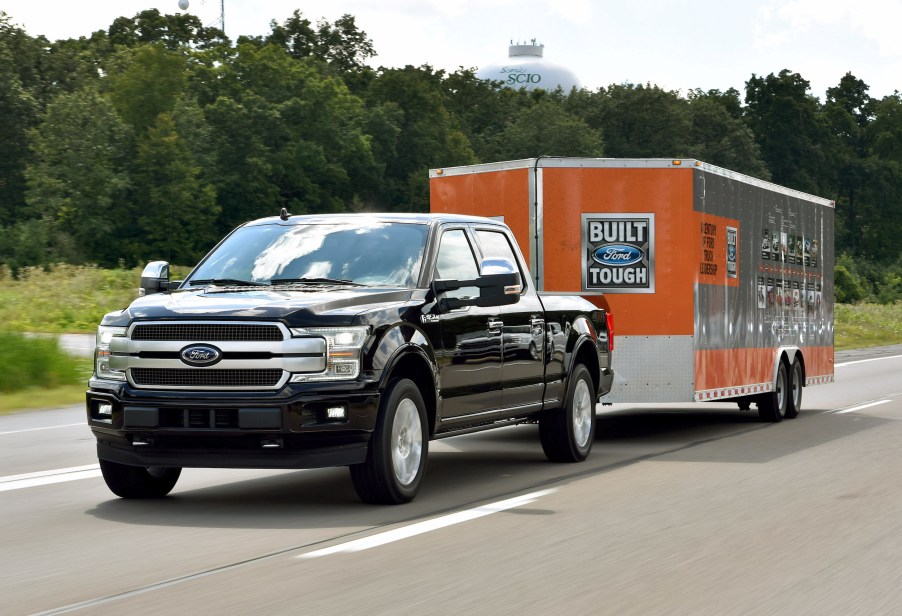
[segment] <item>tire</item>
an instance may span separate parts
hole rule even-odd
[[[555,462],[579,462],[587,459],[592,447],[596,427],[595,404],[592,382],[588,369],[582,364],[577,364],[569,381],[566,400],[563,407],[542,413],[539,423],[540,437],[544,453],[549,460]]]
[[[392,382],[382,398],[375,430],[371,438],[365,462],[348,467],[355,490],[362,501],[377,504],[400,504],[412,501],[418,492],[425,469],[428,450],[428,432],[424,402],[418,387],[410,379],[400,379]]]
[[[788,419],[796,418],[800,413],[802,405],[802,396],[804,383],[804,379],[802,365],[797,357],[793,362],[792,366],[789,372],[789,392],[786,412],[785,417]]]
[[[785,361],[780,359],[774,386],[773,391],[761,395],[757,403],[760,420],[768,422],[780,422],[786,416],[789,403],[788,400],[790,391],[789,374]]]
[[[109,489],[119,497],[130,499],[144,499],[161,498],[167,495],[174,487],[180,475],[182,469],[177,467],[148,467],[130,466],[100,459],[99,464],[103,477]]]
[[[750,410],[751,406],[751,402],[747,399],[742,399],[736,402],[740,411],[746,411]]]

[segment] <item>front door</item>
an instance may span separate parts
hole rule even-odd
[[[459,419],[497,411],[500,407],[502,394],[501,381],[503,332],[500,308],[483,308],[468,305],[441,315],[441,349],[439,359],[439,394],[443,401],[442,421]],[[442,232],[436,264],[435,279],[471,280],[477,278],[479,274],[476,258],[465,228],[450,228]],[[444,293],[446,297],[476,297],[479,292],[474,286]]]

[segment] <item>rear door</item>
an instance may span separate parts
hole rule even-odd
[[[516,304],[501,307],[503,359],[501,375],[502,389],[501,404],[505,412],[533,410],[535,406],[540,405],[543,398],[546,351],[544,311],[541,301],[532,286],[528,272],[523,271],[511,236],[500,229],[489,227],[477,228],[475,234],[483,258],[504,258],[519,269],[524,287],[519,300]]]

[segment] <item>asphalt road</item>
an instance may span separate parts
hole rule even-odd
[[[768,425],[728,404],[600,408],[598,434],[590,460],[577,466],[546,463],[533,425],[433,442],[424,487],[415,502],[401,507],[366,506],[356,501],[346,469],[283,471],[186,469],[170,498],[155,502],[121,501],[108,492],[97,470],[93,442],[80,407],[0,416],[0,613],[5,614],[635,614],[902,614],[902,416],[902,346],[838,355],[836,384],[806,388],[803,413],[796,419]]]

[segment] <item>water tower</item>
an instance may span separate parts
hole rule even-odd
[[[582,88],[581,82],[573,71],[562,65],[544,59],[544,45],[538,44],[534,38],[528,43],[511,43],[509,47],[509,56],[506,62],[488,64],[477,71],[477,77],[502,82],[503,87],[534,89],[540,88],[551,91],[560,86],[565,93],[569,93],[572,88]]]

